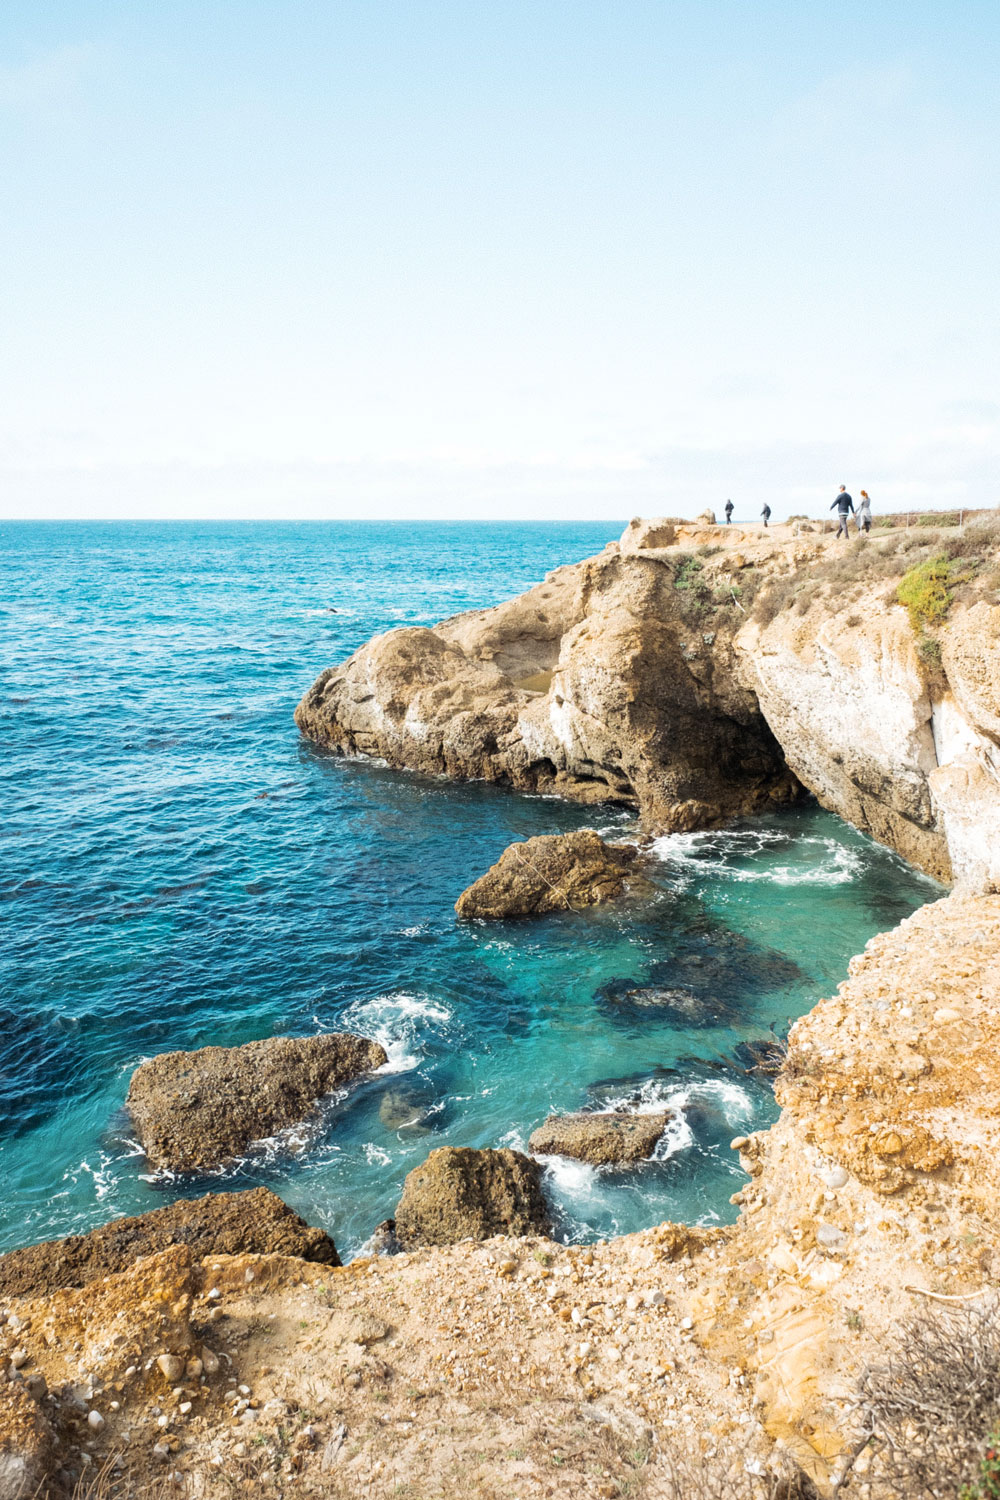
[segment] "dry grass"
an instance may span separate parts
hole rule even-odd
[[[899,1330],[897,1347],[883,1363],[866,1371],[861,1382],[862,1403],[885,1488],[880,1492],[939,1500],[974,1500],[991,1492],[979,1488],[984,1460],[992,1436],[1000,1424],[1000,1299],[993,1297],[917,1315]]]

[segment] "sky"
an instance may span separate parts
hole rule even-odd
[[[4,0],[0,23],[0,517],[598,519],[694,514],[732,498],[739,518],[826,510],[840,484],[870,490],[875,508],[998,504],[1000,11],[994,0],[826,0],[356,0]]]

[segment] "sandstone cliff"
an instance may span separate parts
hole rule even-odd
[[[401,629],[373,639],[347,662],[322,674],[295,711],[300,730],[322,744],[428,773],[483,778],[590,802],[613,800],[635,805],[648,831],[704,827],[787,800],[804,785],[824,804],[934,876],[986,889],[1000,876],[1000,531],[983,520],[957,530],[886,531],[846,544],[804,528],[776,527],[766,533],[671,522],[634,523],[598,557],[553,571],[538,587],[493,609],[460,615],[431,629]],[[942,558],[945,603],[924,627],[896,598],[907,571],[936,557]]]

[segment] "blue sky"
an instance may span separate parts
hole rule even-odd
[[[733,496],[738,514],[755,515],[766,498],[778,514],[827,506],[840,482],[869,489],[877,505],[996,504],[999,416],[997,283],[1000,6],[984,3],[720,3],[716,0],[255,0],[45,0],[6,0],[0,18],[0,514],[9,516],[594,517],[690,513]]]

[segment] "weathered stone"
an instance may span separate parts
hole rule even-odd
[[[452,1244],[466,1238],[481,1240],[496,1235],[548,1234],[551,1225],[541,1186],[541,1167],[527,1156],[508,1149],[441,1148],[432,1152],[424,1163],[408,1174],[395,1216],[396,1235],[405,1249],[420,1245]]]
[[[194,1171],[220,1164],[242,1154],[252,1143],[308,1118],[321,1098],[358,1075],[376,1069],[387,1061],[387,1055],[379,1043],[344,1032],[297,1039],[275,1037],[232,1048],[209,1046],[196,1051],[165,1053],[141,1064],[132,1077],[126,1104],[151,1165],[177,1171]]]
[[[543,914],[555,911],[575,910],[616,898],[624,893],[630,870],[638,855],[633,845],[609,846],[591,829],[559,835],[541,836],[508,846],[496,864],[461,894],[454,907],[461,917],[493,919]]]
[[[302,733],[344,753],[377,755],[394,766],[460,778],[475,777],[590,803],[615,800],[639,806],[646,827],[656,832],[722,824],[727,818],[791,798],[798,791],[751,692],[739,679],[732,639],[743,617],[733,604],[727,574],[719,578],[718,597],[728,603],[706,638],[690,593],[677,587],[678,550],[646,547],[630,552],[618,549],[551,573],[538,587],[491,610],[473,611],[442,622],[432,630],[405,627],[374,638],[345,663],[323,673],[295,710]]]
[[[208,1194],[196,1199],[184,1199],[142,1215],[114,1220],[82,1236],[72,1236],[12,1251],[0,1256],[0,1295],[13,1297],[39,1294],[64,1287],[78,1287],[125,1269],[139,1259],[174,1245],[187,1245],[197,1258],[213,1254],[276,1253],[336,1266],[340,1264],[334,1243],[324,1230],[309,1225],[269,1189],[260,1187],[245,1192]]]
[[[596,1165],[629,1163],[648,1159],[673,1116],[673,1112],[669,1110],[654,1114],[622,1114],[610,1112],[579,1113],[551,1117],[530,1136],[529,1146],[534,1153],[542,1155],[554,1154],[569,1157]]]

